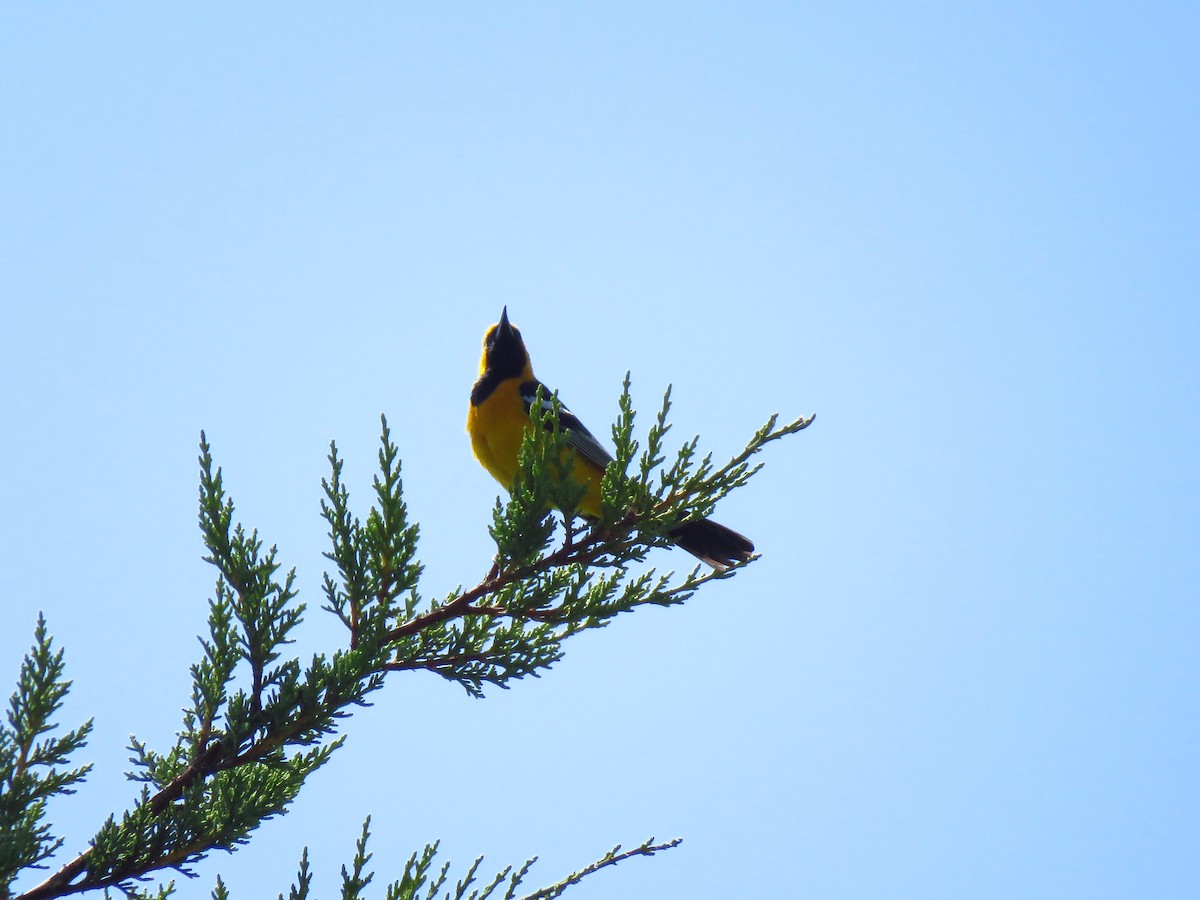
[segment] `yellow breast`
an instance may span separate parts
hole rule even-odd
[[[516,475],[518,456],[526,426],[530,423],[519,392],[520,382],[516,379],[509,379],[499,384],[482,404],[470,406],[466,428],[470,435],[474,454],[479,461],[506,490],[510,488]]]
[[[517,473],[519,452],[529,420],[520,392],[520,379],[511,379],[500,383],[482,404],[470,406],[466,428],[470,435],[474,454],[479,461],[506,490],[510,490]],[[578,511],[589,516],[598,516],[600,512],[600,482],[604,472],[582,458],[574,458],[571,476],[581,484],[586,484],[589,490],[580,503]]]

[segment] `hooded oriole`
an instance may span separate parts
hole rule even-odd
[[[475,457],[508,490],[512,487],[518,468],[518,455],[526,430],[531,424],[529,411],[541,386],[543,403],[548,406],[551,393],[533,375],[529,356],[518,329],[510,324],[505,307],[498,324],[490,327],[485,336],[479,376],[472,389],[467,424]],[[559,424],[575,454],[573,477],[588,490],[579,504],[579,512],[589,518],[599,517],[601,508],[600,487],[605,467],[614,458],[566,407],[559,404]],[[676,544],[715,568],[722,568],[751,557],[754,545],[742,535],[709,519],[686,522],[669,535]]]

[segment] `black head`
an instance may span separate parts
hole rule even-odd
[[[490,328],[485,336],[481,372],[498,380],[519,376],[526,372],[529,365],[528,355],[518,329],[510,324],[505,307],[498,323]]]

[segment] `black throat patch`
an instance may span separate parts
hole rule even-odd
[[[488,334],[485,345],[485,363],[483,373],[472,387],[471,404],[476,406],[485,401],[502,381],[512,378],[522,377],[528,362],[527,352],[518,330],[505,322],[502,326],[495,326]]]

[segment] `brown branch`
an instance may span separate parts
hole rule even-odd
[[[635,542],[629,535],[641,520],[652,517],[652,513],[681,499],[675,496],[659,504],[647,515],[632,509],[608,531],[594,527],[582,542],[574,542],[575,532],[570,532],[563,546],[532,564],[486,577],[479,584],[447,603],[394,627],[387,635],[387,642],[396,642],[444,622],[474,614],[495,617],[507,616],[545,622],[561,621],[562,606],[521,611],[492,605],[478,606],[472,604],[515,583],[569,564],[589,564]],[[193,784],[219,772],[260,760],[310,724],[311,718],[306,716],[285,730],[265,736],[239,753],[230,754],[223,743],[215,740],[178,775],[148,801],[152,814],[161,814]],[[131,872],[115,873],[93,881],[72,882],[86,871],[91,849],[79,854],[43,882],[20,895],[16,900],[43,900],[111,886],[159,868],[181,865],[189,856],[208,850],[202,840],[166,858],[155,859]],[[615,855],[575,873],[559,885],[573,884],[588,874],[636,855],[646,855],[675,846],[678,840],[661,845],[644,846]],[[459,655],[419,662],[395,662],[382,665],[384,671],[431,670],[463,662],[485,661],[485,657]],[[252,704],[261,703],[261,667],[254,672],[255,684],[251,697]],[[758,447],[742,454],[716,474],[722,475],[757,451]],[[356,642],[357,610],[352,605],[350,627],[352,649]],[[226,579],[241,596],[245,587],[218,565]],[[715,571],[699,579],[696,584],[721,575]]]
[[[91,851],[90,847],[70,861],[44,881],[19,896],[16,900],[41,900],[45,898],[65,896],[82,891],[109,887],[153,869],[171,865],[170,861],[156,860],[135,871],[118,873],[93,881],[85,880],[77,884],[70,883],[86,870]],[[183,794],[188,786],[223,768],[224,747],[219,741],[213,741],[187,768],[150,799],[149,804],[152,813],[159,814]],[[202,852],[203,848],[191,852]]]
[[[57,872],[38,885],[17,897],[16,900],[40,900],[44,898],[63,896],[86,889],[83,885],[71,886],[71,882],[86,869],[88,858],[91,852],[90,848],[64,866]]]
[[[74,885],[68,883],[86,868],[86,860],[91,851],[86,851],[49,879],[27,892],[18,896],[15,900],[37,900],[41,898],[60,897],[89,890],[107,889],[132,879],[140,878],[147,873],[162,868],[179,868],[185,864],[188,858],[211,849],[212,839],[204,835],[186,846],[166,855],[123,871],[115,872],[93,881],[84,881]],[[74,870],[61,885],[59,880],[71,866]]]
[[[526,619],[546,623],[557,623],[562,621],[562,606],[525,610],[513,610],[498,606],[482,606],[472,605],[465,608],[464,615],[476,614],[496,618],[507,617],[517,619]]]
[[[614,537],[631,529],[639,519],[636,513],[630,513],[615,525],[613,531],[603,531],[595,527],[583,542],[567,544],[532,564],[486,578],[474,587],[445,604],[395,627],[388,633],[387,640],[393,642],[413,635],[441,623],[475,613],[484,615],[521,617],[542,621],[554,621],[556,611],[552,609],[517,612],[494,606],[477,607],[473,603],[510,585],[550,570],[574,563],[590,563],[616,548],[612,546]]]
[[[383,668],[388,671],[411,671],[428,670],[436,672],[441,668],[448,667],[470,662],[490,662],[493,658],[485,654],[451,654],[432,658],[422,661],[411,661],[386,663]]]
[[[250,660],[252,679],[250,702],[250,710],[252,715],[259,715],[262,711],[263,671],[263,661],[253,656]]]
[[[669,507],[715,481],[715,475],[684,495],[675,494],[661,501],[647,514],[632,509],[610,529],[594,527],[582,542],[576,543],[573,539],[576,532],[568,528],[567,539],[559,549],[529,565],[506,572],[491,574],[474,587],[445,604],[398,625],[387,634],[387,642],[393,642],[411,636],[441,623],[474,614],[523,618],[546,622],[560,621],[561,607],[516,612],[497,606],[474,606],[475,602],[508,586],[559,567],[575,563],[589,564],[625,545],[635,543],[629,535],[640,522]],[[748,458],[756,449],[739,457]]]
[[[258,761],[309,725],[312,717],[306,716],[296,721],[289,729],[265,736],[252,744],[243,752],[230,755],[220,741],[214,741],[178,775],[147,802],[151,812],[156,815],[161,813],[193,784],[219,772]],[[109,887],[156,869],[174,867],[181,864],[190,856],[211,848],[202,841],[194,843],[183,853],[149,861],[145,866],[92,881],[86,879],[78,884],[70,883],[86,870],[91,849],[85,850],[44,881],[17,897],[16,900],[42,900],[46,898],[65,896],[83,891]]]
[[[161,813],[164,809],[181,796],[186,789],[193,783],[216,771],[216,767],[225,753],[224,745],[219,741],[213,741],[188,765],[189,766],[149,800],[150,810],[155,814]]]

